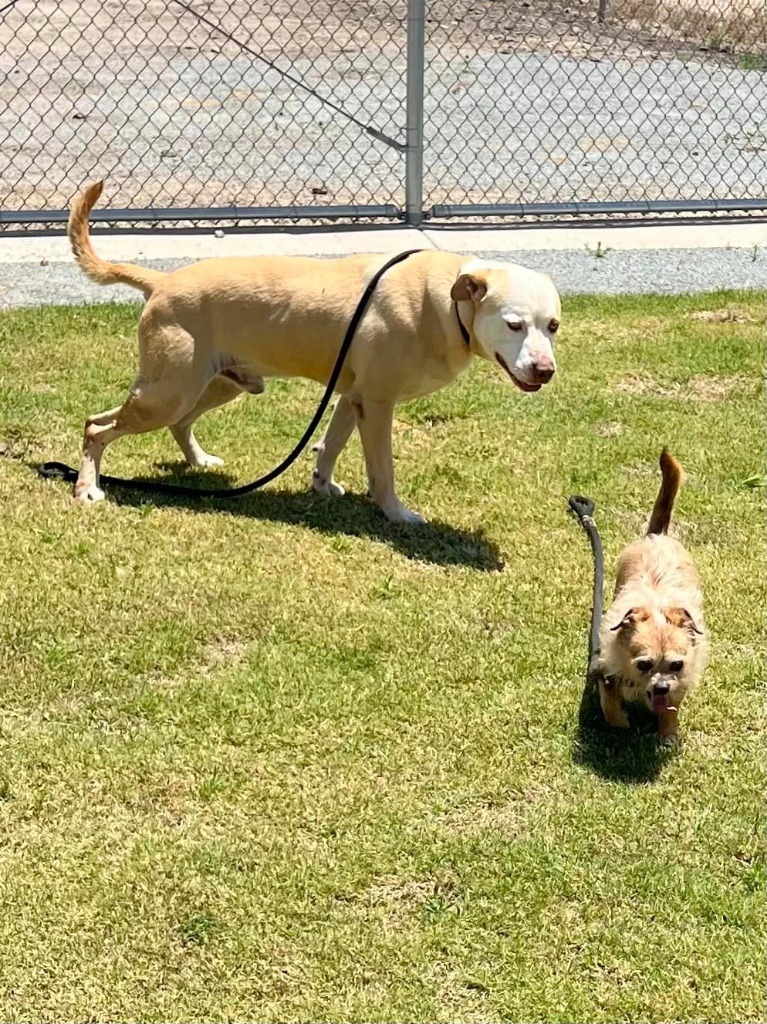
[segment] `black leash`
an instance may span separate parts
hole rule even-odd
[[[266,485],[287,470],[307,446],[329,404],[359,324],[380,279],[390,268],[422,250],[409,250],[394,257],[376,272],[367,284],[350,321],[323,396],[312,419],[300,440],[289,454],[279,465],[263,476],[251,483],[234,488],[214,489],[203,489],[192,486],[171,484],[147,480],[127,479],[104,475],[99,476],[100,483],[143,491],[160,492],[179,496],[203,498],[209,497],[224,498],[234,498],[250,493]],[[40,467],[39,472],[43,478],[75,482],[78,474],[74,468],[59,462],[51,461]]]
[[[470,348],[471,344],[471,339],[468,331],[461,318],[457,302],[454,302],[454,308],[461,335],[466,345]]]
[[[588,678],[593,681],[599,676],[598,665],[601,651],[600,636],[603,602],[604,566],[602,543],[593,516],[595,504],[591,499],[577,495],[569,497],[568,504],[571,510],[578,518],[590,541],[595,565],[592,612],[591,628],[589,642]]]

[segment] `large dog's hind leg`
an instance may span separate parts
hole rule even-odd
[[[174,325],[154,329],[148,317],[140,326],[141,356],[141,370],[124,403],[119,407],[88,418],[85,427],[82,459],[74,490],[75,499],[84,505],[100,501],[105,496],[99,487],[100,464],[105,447],[121,436],[148,432],[180,422],[195,406],[208,385],[210,377],[201,376],[199,370],[188,356],[194,342],[188,333]],[[168,360],[167,352],[175,353],[176,358]]]
[[[371,497],[379,504],[387,518],[392,522],[417,524],[426,522],[421,515],[408,509],[401,504],[395,493],[392,449],[393,403],[365,400],[352,403],[364,451]]]
[[[148,384],[139,378],[134,385],[126,401],[117,409],[89,417],[86,421],[82,459],[74,491],[75,500],[83,504],[94,503],[103,499],[105,495],[98,485],[101,459],[106,446],[122,436],[153,431],[183,416],[194,399],[194,395],[189,398],[180,394],[168,395],[167,386],[160,387],[157,383]]]
[[[222,459],[205,451],[198,442],[193,431],[193,424],[203,413],[232,401],[243,393],[238,383],[220,376],[212,380],[195,405],[181,420],[169,427],[190,466],[201,468],[224,465]]]
[[[333,475],[335,464],[340,453],[348,441],[355,426],[355,413],[348,399],[342,395],[337,402],[327,429],[320,441],[312,449],[318,453],[316,465],[312,475],[312,487],[318,493],[336,496],[344,495],[344,488],[333,480]]]

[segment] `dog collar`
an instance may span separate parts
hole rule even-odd
[[[454,308],[460,331],[463,339],[468,348],[470,346],[471,342],[469,333],[464,324],[460,316],[457,302],[454,302]]]

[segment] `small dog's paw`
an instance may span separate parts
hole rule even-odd
[[[660,737],[659,744],[662,749],[672,751],[681,749],[681,738],[675,733]]]
[[[345,489],[331,478],[327,479],[320,476],[319,471],[315,468],[312,474],[312,488],[316,493],[328,496],[339,497],[345,495]]]
[[[76,502],[81,505],[91,505],[104,500],[105,496],[105,492],[95,484],[91,484],[84,487],[75,486],[74,497]]]
[[[606,714],[606,720],[609,727],[625,730],[629,728],[629,719],[624,711],[620,710],[621,711],[614,711],[609,714]]]

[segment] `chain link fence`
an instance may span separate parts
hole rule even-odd
[[[767,49],[764,0],[601,0],[528,0],[523,3],[488,0],[460,12],[442,0],[431,0],[426,97],[425,204],[444,214],[482,205],[486,210],[515,204],[569,213],[588,203],[595,212],[767,206]]]
[[[475,0],[462,7],[437,0],[12,0],[0,1],[0,223],[9,224],[60,221],[72,197],[89,179],[107,178],[105,220],[243,220],[461,217],[767,209],[767,53],[764,0]]]

